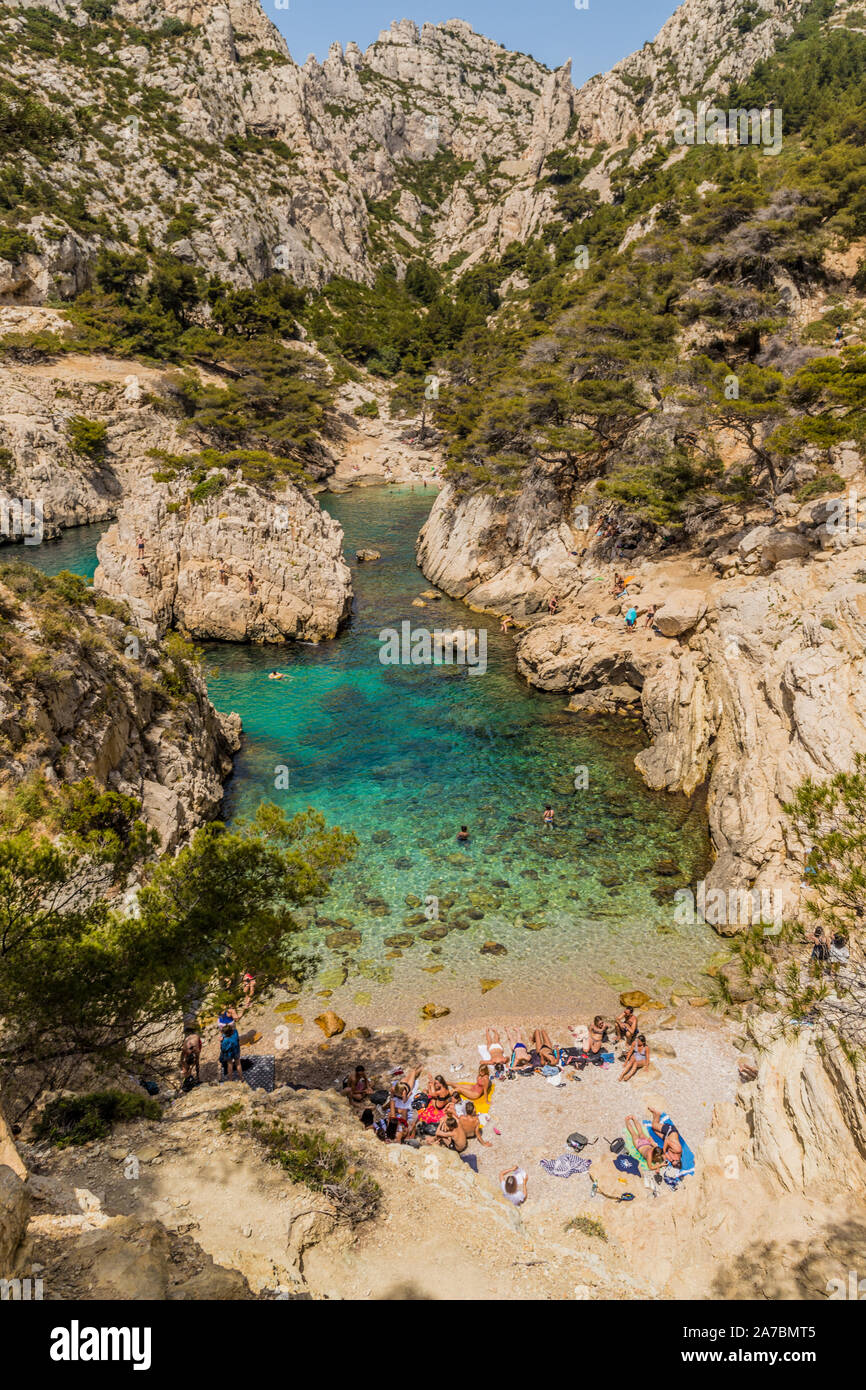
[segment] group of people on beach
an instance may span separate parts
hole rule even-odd
[[[366,1128],[372,1128],[383,1141],[419,1147],[423,1144],[436,1144],[464,1155],[470,1140],[475,1140],[485,1147],[491,1146],[482,1136],[482,1115],[489,1110],[489,1095],[492,1083],[489,1068],[482,1065],[474,1082],[447,1082],[442,1075],[427,1075],[425,1087],[421,1086],[421,1067],[416,1067],[405,1073],[399,1068],[394,1074],[389,1088],[375,1088],[360,1063],[342,1084],[350,1103]]]
[[[614,1062],[614,1053],[607,1051],[609,1033],[615,1034],[624,1064],[619,1080],[626,1081],[649,1064],[649,1048],[633,1008],[626,1006],[616,1018],[608,1020],[598,1014],[589,1025],[577,1025],[572,1031],[574,1045],[556,1046],[543,1026],[512,1039],[506,1028],[506,1046],[495,1028],[487,1028],[484,1048],[479,1051],[489,1059],[480,1063],[473,1081],[448,1081],[442,1074],[428,1074],[422,1086],[422,1067],[397,1068],[384,1086],[369,1077],[365,1065],[359,1063],[341,1084],[351,1106],[365,1128],[372,1130],[382,1142],[412,1146],[437,1145],[454,1151],[477,1170],[476,1160],[466,1152],[471,1141],[490,1148],[484,1133],[490,1110],[494,1083],[537,1073],[549,1078],[571,1066],[581,1069],[588,1065]],[[527,1177],[521,1168],[511,1168],[499,1175],[504,1196],[517,1204],[525,1200]],[[642,1153],[647,1138],[641,1129],[639,1149]],[[653,1164],[661,1167],[663,1159],[652,1153]],[[676,1141],[673,1137],[667,1147],[672,1150]]]

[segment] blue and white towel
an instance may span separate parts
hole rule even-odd
[[[566,1177],[587,1172],[591,1165],[591,1160],[579,1156],[570,1151],[553,1160],[540,1160],[540,1164],[544,1170],[552,1176]]]

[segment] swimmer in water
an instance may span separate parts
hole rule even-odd
[[[272,680],[282,680],[287,678],[285,674],[279,671],[273,671],[269,673],[268,678]]]

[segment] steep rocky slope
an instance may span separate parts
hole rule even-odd
[[[280,269],[301,284],[317,284],[333,273],[366,280],[384,250],[403,260],[424,241],[440,261],[528,233],[540,212],[531,186],[546,150],[561,142],[571,118],[571,86],[567,67],[554,75],[528,57],[509,53],[456,19],[440,26],[396,22],[366,51],[334,44],[325,62],[297,64],[255,0],[233,0],[230,5],[122,0],[102,24],[75,4],[57,0],[50,6],[6,12],[0,45],[6,75],[13,85],[68,95],[73,111],[92,106],[100,113],[96,127],[71,130],[51,162],[36,145],[23,156],[26,174],[41,181],[44,207],[26,226],[34,248],[3,273],[0,291],[23,302],[37,302],[49,292],[73,294],[85,286],[96,245],[149,238],[182,259],[244,284]],[[65,200],[86,198],[87,214]]]
[[[215,468],[206,474],[197,489],[144,479],[124,502],[117,521],[99,541],[96,592],[125,599],[144,632],[160,635],[175,625],[195,637],[272,642],[288,638],[315,641],[335,636],[350,613],[352,598],[351,576],[342,554],[342,528],[318,506],[303,487],[289,485],[277,493],[244,483],[242,475]],[[143,558],[139,557],[138,538],[143,538]]]
[[[55,0],[41,7],[9,6],[0,23],[0,58],[10,100],[35,89],[49,105],[48,125],[22,137],[15,203],[21,235],[0,263],[0,294],[8,301],[39,303],[49,294],[73,295],[86,287],[99,245],[163,246],[180,259],[238,283],[249,283],[279,269],[302,285],[318,285],[334,274],[367,281],[386,256],[401,267],[422,248],[435,262],[467,265],[534,234],[549,219],[554,203],[551,189],[537,183],[545,156],[555,149],[623,145],[635,131],[667,126],[677,93],[689,94],[742,77],[790,30],[806,0],[767,0],[749,16],[684,4],[653,43],[575,93],[568,63],[553,73],[526,55],[509,52],[456,19],[440,25],[395,21],[366,51],[334,43],[325,62],[298,62],[255,0],[210,6],[195,0],[127,0],[86,11],[74,0]],[[605,170],[589,176],[587,186],[607,187]]]
[[[7,561],[0,568],[0,605],[3,622],[3,643],[0,652],[0,790],[11,791],[27,778],[42,775],[50,784],[87,778],[141,800],[144,817],[158,830],[164,848],[172,849],[199,823],[216,816],[222,797],[222,787],[241,739],[238,716],[220,717],[208,700],[203,677],[178,643],[167,649],[142,639],[124,606],[91,597],[83,583],[65,575],[53,581],[21,563]]]

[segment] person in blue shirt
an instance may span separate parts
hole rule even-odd
[[[239,1037],[233,1021],[223,1034],[220,1046],[220,1063],[223,1073],[220,1079],[220,1084],[227,1079],[242,1080],[242,1070],[240,1056],[240,1042]],[[231,1076],[229,1079],[229,1068],[231,1068]]]
[[[634,629],[636,624],[637,614],[637,609],[633,606],[627,611],[625,620],[627,628],[630,630]]]

